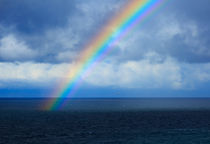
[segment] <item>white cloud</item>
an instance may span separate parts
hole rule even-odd
[[[34,63],[30,62],[22,63],[12,63],[6,62],[4,63],[0,63],[0,83],[1,81],[9,83],[8,86],[13,85],[13,84],[9,82],[13,82],[29,83],[34,84],[43,85],[47,84],[48,85],[55,81],[59,78],[61,78],[64,76],[65,76],[66,71],[69,66],[68,64],[58,64],[38,63]],[[4,85],[5,87],[8,85]]]
[[[153,53],[148,53],[146,57],[142,60],[133,61],[129,61],[121,63],[117,63],[113,62],[107,63],[106,61],[102,62],[91,70],[89,74],[84,78],[84,82],[89,85],[102,86],[110,86],[126,88],[149,88],[160,88],[183,89],[189,89],[196,88],[200,84],[210,81],[210,63],[201,64],[197,64],[179,63],[171,57],[168,57],[161,62],[157,61],[157,62],[152,61],[152,59],[159,59],[160,55]],[[29,83],[41,85],[50,85],[54,83],[59,79],[66,78],[67,72],[70,68],[74,68],[72,64],[61,63],[61,64],[35,63],[30,62],[24,63],[8,63],[0,63],[0,83],[5,81],[10,82],[15,82]],[[8,85],[4,85],[5,87]]]
[[[29,48],[25,42],[17,39],[14,35],[11,34],[4,37],[0,40],[0,57],[5,60],[18,60],[33,59],[36,54],[33,50]]]
[[[140,88],[180,88],[182,87],[181,74],[179,65],[172,59],[170,58],[166,59],[163,63],[152,62],[151,60],[154,56],[152,54],[148,54],[147,58],[137,61],[129,61],[122,63],[114,65],[110,63],[103,63],[96,67],[96,68],[89,76],[87,80],[91,83],[95,85],[107,86],[112,86]]]
[[[183,89],[187,89],[196,88],[196,86],[202,83],[210,81],[210,63],[202,64],[195,64],[179,63],[174,59],[170,57],[167,58],[161,62],[156,62],[152,59],[160,59],[160,55],[153,53],[148,53],[145,59],[136,61],[128,61],[120,64],[106,63],[104,62],[98,65],[90,74],[85,81],[94,85],[99,86],[112,86],[128,88],[128,87],[139,88],[162,88]]]

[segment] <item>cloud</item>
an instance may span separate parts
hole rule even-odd
[[[50,2],[49,9],[46,15],[43,16],[36,10],[47,11],[44,9],[48,2],[48,1],[42,6],[41,1],[37,1],[29,2],[25,1],[21,2],[15,2],[20,5],[21,3],[28,8],[18,13],[26,13],[28,10],[31,15],[27,15],[26,21],[32,19],[29,27],[41,23],[43,26],[41,31],[27,33],[21,32],[17,25],[16,27],[15,21],[9,21],[12,23],[5,28],[14,27],[7,33],[5,30],[3,37],[10,35],[14,35],[23,41],[34,53],[39,53],[30,59],[26,58],[21,61],[34,61],[46,63],[58,63],[74,61],[77,56],[83,50],[85,46],[100,30],[110,19],[125,3],[125,1],[115,1],[107,0],[96,2],[93,0],[87,1],[78,1],[68,2],[60,1],[58,2],[54,1]],[[210,52],[209,48],[210,40],[208,36],[210,31],[208,26],[201,26],[201,22],[196,18],[191,17],[189,12],[184,15],[180,15],[179,11],[174,6],[180,6],[180,2],[172,2],[167,5],[167,7],[158,11],[155,17],[150,18],[145,24],[141,24],[128,34],[125,38],[118,42],[110,55],[109,56],[115,61],[123,62],[143,59],[148,52],[154,51],[164,57],[170,56],[181,62],[194,63],[205,63],[210,61]],[[2,15],[7,15],[11,13],[13,17],[10,19],[18,19],[18,22],[24,22],[26,29],[28,24],[22,18],[12,14],[19,9],[15,6],[16,9],[12,12],[6,13],[5,11]],[[64,8],[57,13],[51,12],[56,4],[60,7],[64,6]],[[4,56],[4,61],[17,60],[8,57]],[[59,24],[55,22],[61,17],[61,22],[64,24]],[[30,27],[31,30],[36,31],[36,28]],[[69,6],[70,10],[64,10]],[[14,5],[9,2],[8,6]],[[31,6],[34,2],[35,7]],[[43,21],[39,21],[39,19],[44,19]],[[35,18],[34,12],[37,14]]]
[[[179,65],[172,59],[170,58],[166,59],[164,62],[158,63],[160,62],[155,62],[151,59],[154,59],[152,58],[159,59],[158,55],[154,53],[148,53],[145,59],[136,61],[129,61],[114,65],[109,63],[103,63],[98,66],[90,75],[88,79],[92,84],[96,85],[107,86],[107,85],[112,86],[117,86],[125,88],[125,87],[136,88],[182,88],[182,85],[180,69]]]
[[[97,86],[110,86],[126,88],[131,87],[129,88],[155,89],[153,88],[186,89],[193,89],[197,86],[202,83],[208,82],[210,78],[209,69],[210,71],[210,63],[204,64],[196,64],[180,63],[174,59],[170,57],[168,57],[162,61],[154,61],[154,59],[161,59],[161,56],[155,53],[148,53],[146,57],[142,60],[134,61],[129,61],[115,65],[111,63],[106,63],[104,62],[94,69],[85,81]]]
[[[198,21],[191,20],[186,17],[184,23],[180,20],[178,16],[174,14],[170,14],[166,13],[157,17],[158,18],[151,19],[151,22],[146,25],[141,25],[135,28],[135,30],[131,31],[129,34],[116,44],[116,47],[113,49],[112,56],[114,59],[118,59],[120,61],[135,60],[139,60],[143,58],[148,52],[153,51],[159,54],[163,57],[169,56],[181,62],[194,63],[204,63],[210,61],[210,57],[209,42],[208,37],[204,37],[204,33],[206,34],[209,32],[199,27]],[[152,25],[155,23],[157,25]]]
[[[57,61],[62,61],[60,62],[67,61],[71,61],[76,59],[79,54],[73,51],[66,51],[64,52],[60,52],[56,57]]]
[[[209,50],[210,41],[209,37],[210,31],[209,26],[210,22],[206,14],[209,10],[205,4],[210,3],[205,0],[200,3],[204,7],[200,7],[194,11],[197,6],[194,0],[190,6],[185,2],[174,1],[170,3],[144,22],[140,24],[131,31],[121,40],[116,44],[106,59],[97,66],[84,81],[86,84],[103,87],[110,86],[112,87],[154,89],[158,88],[181,89],[195,88],[210,81],[209,66],[210,68],[210,48]],[[0,6],[0,86],[2,87],[11,85],[11,81],[15,83],[34,83],[38,85],[52,84],[54,80],[64,77],[67,69],[71,68],[71,65],[84,49],[88,43],[101,29],[110,19],[126,2],[122,0],[104,0],[97,2],[93,0],[85,1],[49,1],[43,2],[38,0],[15,2],[3,0]],[[20,10],[21,6],[25,8]],[[205,10],[205,16],[203,15]]]
[[[68,18],[72,11],[74,11],[74,2],[73,0],[69,1],[63,0],[45,0],[44,2],[41,0],[29,0],[31,1],[25,0],[18,1],[8,0],[1,0],[0,3],[0,22],[6,26],[14,26],[16,27],[18,32],[24,34],[34,34],[41,33],[47,29],[54,28],[56,27],[65,25],[68,20]]]
[[[30,85],[40,86],[47,87],[45,86],[50,86],[53,82],[55,83],[58,78],[60,79],[64,77],[66,72],[67,68],[69,68],[69,64],[58,64],[38,63],[29,62],[23,63],[17,63],[3,62],[5,63],[0,63],[0,68],[1,66],[0,73],[0,82],[3,88],[4,87],[8,87],[13,86],[17,87],[19,84],[23,84],[20,86],[25,87],[27,87],[27,85],[32,86]]]
[[[209,81],[210,79],[210,63],[203,64],[199,64],[179,63],[174,59],[170,57],[160,61],[161,56],[154,52],[146,55],[144,59],[135,61],[129,61],[120,63],[116,63],[112,61],[108,63],[105,61],[101,63],[92,70],[89,75],[83,77],[84,83],[93,86],[106,87],[131,88],[154,89],[158,88],[175,89],[197,89],[200,85]],[[11,81],[14,84],[19,83],[23,83],[34,84],[38,86],[48,86],[53,84],[59,79],[66,78],[67,70],[73,68],[73,64],[59,63],[61,64],[37,63],[30,62],[24,63],[0,63],[0,82],[4,87],[11,86]],[[156,59],[156,61],[153,60]],[[4,83],[7,82],[7,84]]]
[[[210,5],[210,1],[208,0],[203,0],[199,2],[196,0],[187,0],[183,1],[171,1],[165,6],[167,7],[163,8],[167,10],[167,12],[171,12],[176,13],[180,20],[181,19],[184,23],[185,17],[189,17],[187,18],[195,20],[199,22],[199,26],[202,27],[209,27],[210,21],[208,16],[207,13],[210,12],[209,5]],[[190,2],[190,6],[189,4]],[[199,9],[198,7],[199,5]]]
[[[94,1],[82,2],[84,1],[72,2],[67,2],[62,1],[58,2],[52,1],[49,6],[49,12],[53,8],[55,4],[60,5],[72,5],[69,8],[73,7],[74,10],[70,10],[65,11],[65,15],[59,12],[55,14],[54,12],[48,16],[44,15],[44,16],[36,10],[36,7],[42,11],[44,11],[45,3],[42,7],[42,1],[36,1],[28,2],[24,1],[22,2],[18,2],[17,1],[18,5],[22,4],[28,8],[16,14],[30,12],[32,14],[28,17],[29,13],[23,21],[22,17],[16,17],[13,13],[18,9],[15,5],[15,10],[12,10],[12,20],[17,18],[19,23],[25,22],[20,26],[25,28],[27,30],[35,32],[25,32],[24,30],[19,29],[18,25],[15,22],[11,21],[11,25],[5,26],[4,24],[0,24],[0,26],[6,28],[13,27],[13,31],[5,32],[1,37],[5,37],[8,35],[14,35],[22,40],[35,53],[39,53],[35,56],[31,57],[31,59],[26,58],[21,60],[28,61],[32,60],[39,62],[45,62],[56,63],[73,61],[77,55],[85,46],[98,31],[104,23],[106,21],[109,19],[109,14],[114,13],[120,8],[123,2],[117,0],[115,4],[110,5],[114,1],[105,1],[97,3]],[[65,25],[60,25],[53,21],[52,18],[56,19],[62,17],[65,21]],[[4,61],[16,60],[9,57],[7,58],[5,54]],[[9,6],[14,5],[9,2],[8,3]],[[30,24],[24,21],[29,21],[32,23]],[[37,16],[34,16],[33,13],[37,13]],[[54,26],[47,26],[48,24],[51,25],[56,25]],[[6,15],[10,13],[5,13],[2,15]],[[35,6],[31,7],[34,2]],[[35,29],[41,29],[41,32],[38,30]],[[41,21],[38,19],[45,19]],[[95,11],[99,11],[96,14]],[[67,54],[70,54],[69,58]],[[46,16],[46,18],[42,17]]]
[[[28,45],[23,41],[19,40],[13,35],[9,35],[4,37],[0,40],[0,59],[11,61],[26,60],[31,60],[36,56],[36,52],[28,47]]]

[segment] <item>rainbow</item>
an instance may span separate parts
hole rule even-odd
[[[80,56],[70,69],[65,80],[60,84],[58,89],[52,96],[57,98],[50,99],[44,107],[45,110],[56,110],[60,108],[64,103],[66,98],[72,96],[78,88],[85,77],[90,73],[94,66],[106,56],[116,43],[126,35],[133,27],[141,22],[159,6],[166,0],[129,0],[127,4],[123,7],[119,13],[114,16],[97,35],[93,38],[91,42],[87,44]]]

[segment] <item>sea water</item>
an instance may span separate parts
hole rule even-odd
[[[155,103],[156,106],[140,106],[134,106],[133,99],[128,100],[110,99],[100,100],[95,99],[81,100],[83,99],[73,101],[65,109],[57,111],[45,111],[38,109],[40,103],[44,103],[45,100],[41,99],[0,99],[0,144],[199,144],[210,144],[210,111],[207,105],[205,107],[206,100],[197,100],[197,105],[195,100],[188,100],[191,104],[184,104],[181,99],[174,102],[183,107],[181,108],[176,106],[172,107],[171,105],[167,109],[166,105],[161,107],[161,103],[169,100],[161,100],[163,101],[148,99],[135,100],[135,102],[145,102]],[[102,106],[98,106],[99,102]],[[117,100],[119,104],[117,106]],[[193,108],[193,104],[196,106]]]

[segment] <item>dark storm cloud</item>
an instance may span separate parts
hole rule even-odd
[[[209,38],[210,30],[210,16],[207,14],[210,13],[210,1],[208,0],[196,1],[198,0],[183,0],[185,1],[179,0],[170,1],[167,7],[166,6],[166,10],[169,14],[173,12],[177,20],[180,24],[181,30],[185,32],[175,35],[172,39],[167,42],[168,46],[163,49],[163,53],[167,53],[181,61],[192,63],[203,63],[210,62],[210,36]]]
[[[113,51],[112,56],[120,61],[137,60],[144,59],[145,54],[149,52],[155,52],[161,55],[163,59],[168,56],[172,57],[179,61],[189,63],[205,63],[210,62],[210,26],[210,16],[207,14],[210,13],[210,1],[208,0],[196,1],[198,0],[172,0],[167,3],[164,7],[160,9],[142,25],[128,35],[121,44],[117,45]],[[128,42],[126,45],[126,41]]]
[[[39,0],[0,0],[0,51],[3,52],[0,56],[0,61],[31,61],[57,63],[68,62],[76,58],[87,43],[91,40],[92,36],[98,33],[103,26],[126,1],[121,1],[103,0],[99,2],[94,0],[84,1],[80,0],[76,1],[60,0],[47,0],[43,1]],[[156,61],[160,62],[164,62],[164,59],[169,56],[175,58],[176,60],[188,63],[205,63],[210,62],[210,36],[209,38],[210,30],[210,21],[208,13],[210,12],[209,5],[210,4],[209,0],[203,0],[198,2],[197,0],[170,0],[164,7],[159,10],[142,25],[137,28],[121,41],[119,42],[120,44],[115,47],[109,56],[113,61],[124,62],[131,60],[140,60],[144,59],[147,53],[154,52],[158,53],[163,58]],[[14,49],[7,50],[12,44],[17,46],[19,56],[6,53],[11,53]],[[29,56],[24,53],[25,51],[31,52]]]
[[[16,29],[17,28],[18,32],[25,33],[39,33],[48,28],[51,28],[65,25],[69,16],[74,9],[74,1],[64,0],[12,0],[0,0],[0,23],[5,26],[15,25]]]
[[[45,1],[35,0],[30,1],[26,0],[21,1],[1,0],[0,17],[0,32],[2,32],[0,35],[0,52],[3,52],[0,56],[0,61],[31,61],[56,63],[63,62],[68,62],[76,57],[81,50],[87,42],[91,39],[92,35],[95,35],[102,26],[109,19],[108,15],[112,14],[115,10],[120,8],[122,1],[90,1],[86,2],[82,1],[54,0],[49,0]],[[25,49],[32,51],[35,53],[32,58],[24,58],[24,50],[21,50],[21,54],[19,51],[19,56],[11,56],[9,53],[7,58],[7,52],[11,52],[14,48],[9,51],[6,49],[12,45],[19,45],[24,44]],[[9,41],[8,37],[12,38],[13,41]],[[18,47],[17,49],[22,48]]]
[[[210,7],[210,1],[208,0],[199,0],[201,1],[195,0],[171,0],[167,6],[165,8],[170,11],[175,11],[179,16],[181,19],[184,16],[186,16],[199,22],[199,24],[203,24],[203,26],[208,26],[207,23],[209,24],[210,22],[209,16],[210,10],[209,5]]]

